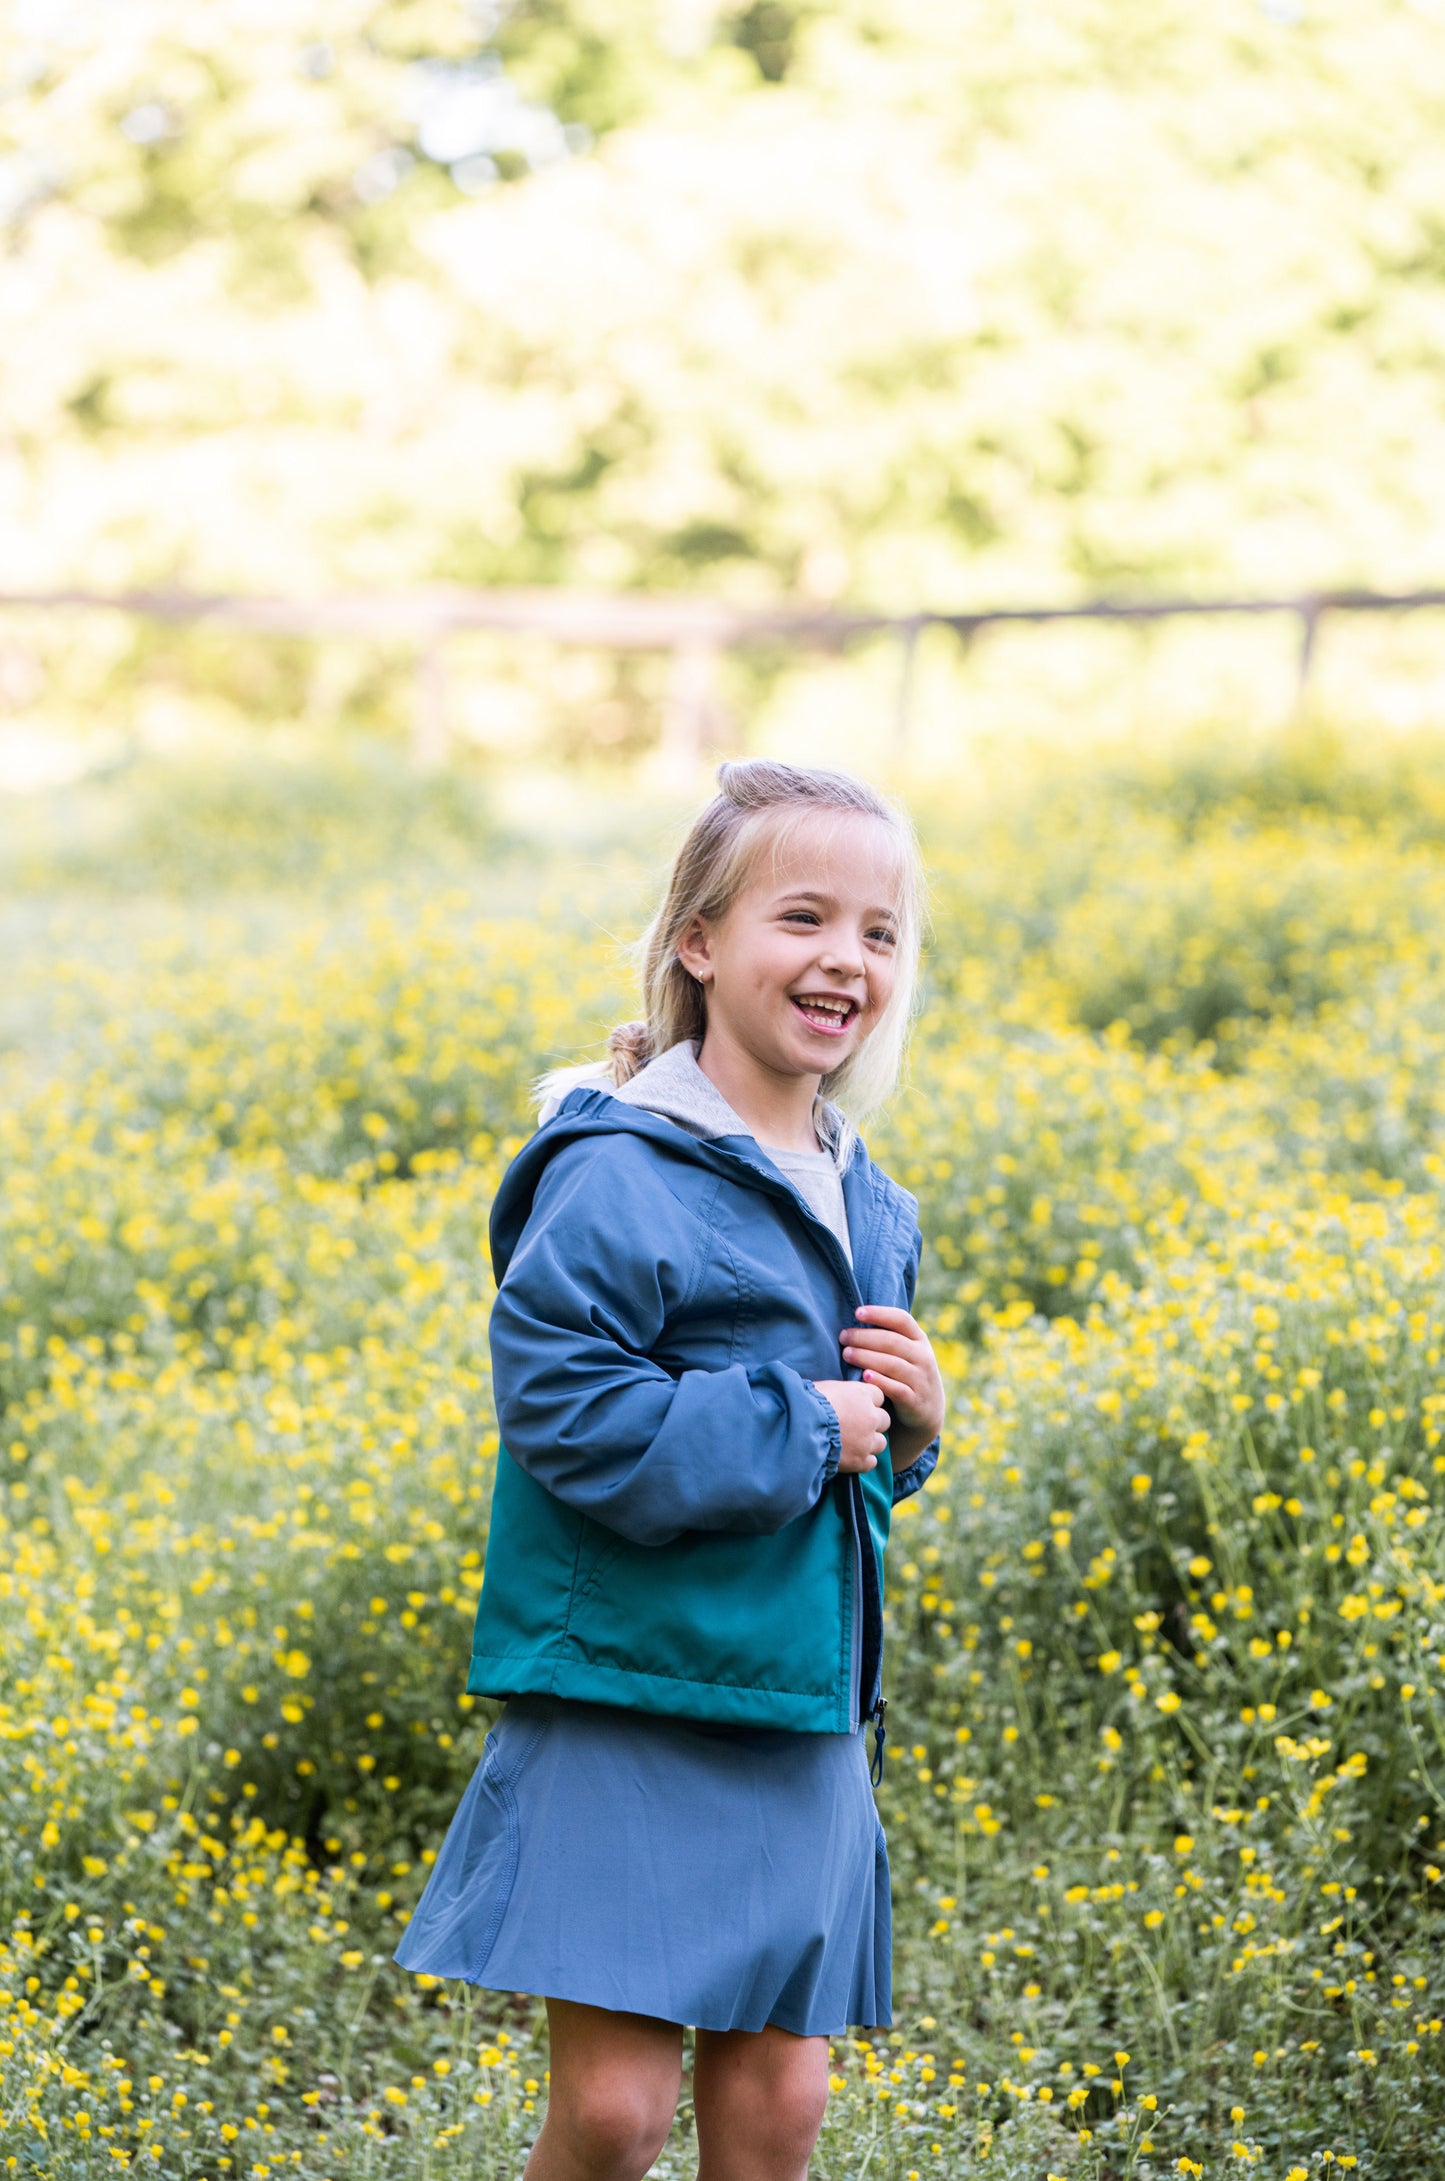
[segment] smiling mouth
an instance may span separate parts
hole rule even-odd
[[[814,995],[790,996],[791,1002],[811,1028],[826,1036],[840,1036],[848,1027],[859,1012],[857,1004],[853,1000],[838,996]]]

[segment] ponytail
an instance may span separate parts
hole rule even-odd
[[[608,1050],[614,1083],[619,1088],[632,1078],[656,1056],[650,1032],[645,1022],[631,1021],[616,1026],[608,1037]]]

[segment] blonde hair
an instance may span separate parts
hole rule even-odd
[[[838,1104],[848,1124],[861,1120],[885,1103],[900,1076],[915,1006],[926,910],[922,866],[912,824],[902,807],[848,773],[757,759],[723,763],[718,770],[719,791],[694,821],[674,860],[662,904],[638,944],[645,1020],[616,1026],[607,1043],[613,1085],[625,1083],[654,1057],[686,1038],[701,1043],[706,1027],[705,990],[678,959],[677,946],[695,919],[721,920],[749,882],[766,845],[779,861],[800,828],[816,815],[866,816],[886,826],[894,839],[897,863],[895,980],[890,1000],[868,1038],[821,1080],[820,1095]],[[544,1101],[563,1095],[578,1082],[597,1082],[601,1069],[593,1065],[552,1070],[537,1086]]]

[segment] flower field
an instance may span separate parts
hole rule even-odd
[[[895,1872],[896,2029],[836,2044],[833,2098],[813,2166],[828,2181],[1256,2174],[1263,2181],[1445,2174],[1445,749],[1348,762],[1324,740],[1241,755],[1051,768],[925,819],[936,920],[910,1087],[870,1133],[877,1155],[919,1195],[928,1243],[919,1300],[951,1382],[944,1461],[898,1521],[890,1564],[890,1745],[881,1799]],[[389,1960],[492,1715],[462,1691],[496,1440],[487,1375],[485,1217],[540,1067],[591,1049],[631,998],[614,936],[634,928],[654,875],[636,851],[538,862],[460,799],[433,837],[374,823],[356,789],[357,872],[336,840],[313,884],[275,855],[250,891],[216,802],[175,800],[143,875],[33,861],[0,901],[9,976],[0,1025],[0,2171],[35,2176],[516,2176],[546,2096],[544,2024],[529,2001],[404,1976]],[[659,2172],[692,2171],[687,2101]]]

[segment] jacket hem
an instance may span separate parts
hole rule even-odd
[[[512,1654],[473,1653],[467,1684],[468,1693],[495,1698],[542,1693],[566,1700],[600,1703],[653,1714],[803,1732],[840,1732],[838,1699],[834,1690],[812,1692],[688,1680],[581,1661]]]

